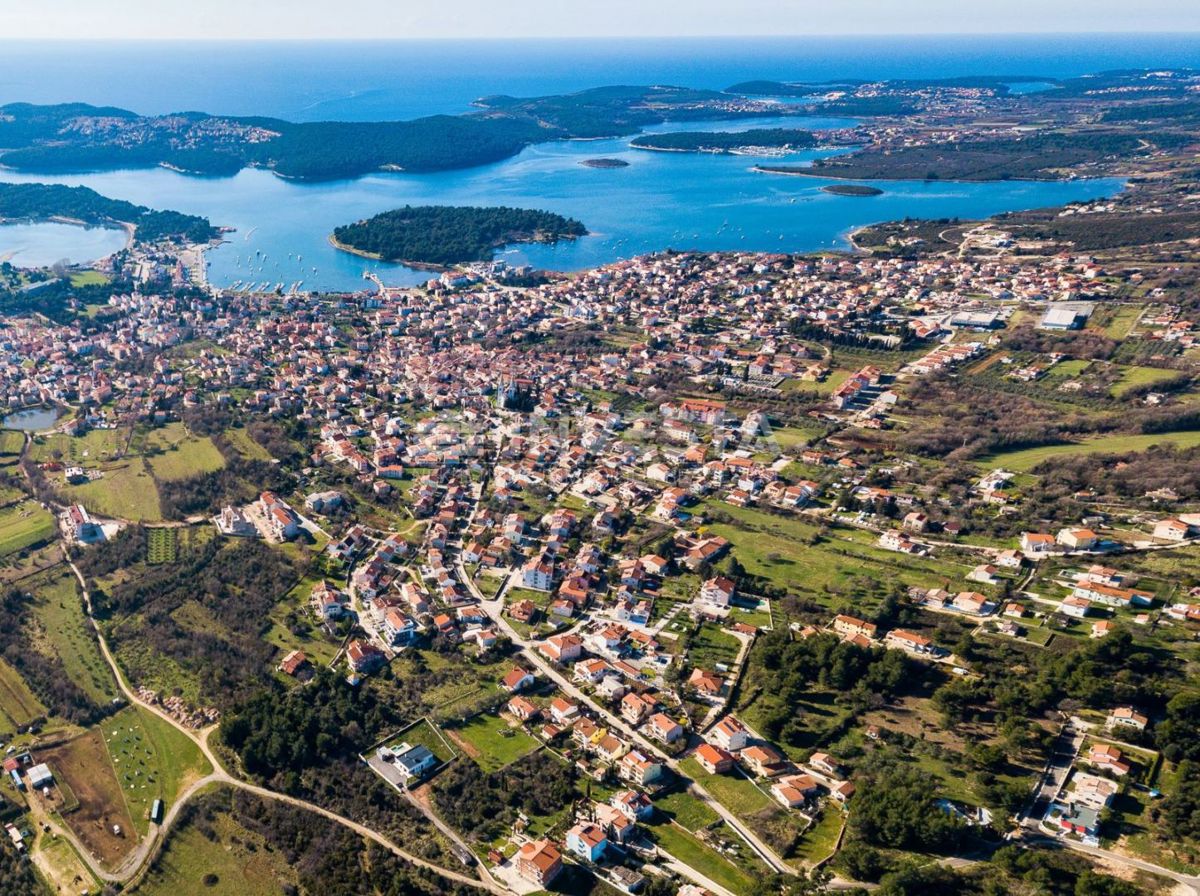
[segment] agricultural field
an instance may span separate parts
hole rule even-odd
[[[134,824],[101,731],[97,728],[43,753],[39,757],[48,763],[58,783],[74,795],[79,808],[63,813],[63,819],[91,854],[107,867],[114,867],[124,855],[135,847],[138,839]],[[120,828],[120,834],[115,833],[114,826]]]
[[[133,892],[138,896],[178,896],[182,894],[202,892],[211,896],[276,896],[296,886],[297,876],[283,855],[268,848],[261,836],[239,825],[228,813],[216,813],[206,830],[196,823],[187,823],[171,835],[165,849],[149,873]]]
[[[10,734],[46,713],[46,709],[32,692],[26,682],[14,668],[0,658],[0,733]]]
[[[1032,470],[1045,461],[1064,455],[1076,456],[1093,454],[1122,453],[1143,451],[1152,446],[1170,444],[1182,449],[1200,446],[1200,431],[1177,431],[1179,432],[1135,435],[1116,435],[1090,439],[1075,443],[1058,444],[991,454],[978,458],[976,463],[989,469],[1000,468],[1016,472],[1026,472]]]
[[[458,744],[461,749],[486,771],[495,771],[521,758],[539,747],[539,743],[520,727],[511,727],[503,717],[490,714],[479,714],[462,726],[446,730],[446,734]]]
[[[152,528],[147,531],[147,564],[156,565],[176,562],[178,549],[178,541],[177,530],[173,528]]]
[[[52,515],[41,507],[36,501],[30,500],[0,508],[0,558],[22,551],[31,546],[53,538],[56,532],[56,524]]]
[[[155,715],[139,707],[129,707],[102,722],[100,728],[130,814],[138,831],[144,835],[148,830],[150,809],[154,800],[161,798],[169,805],[190,782],[210,772],[211,768],[195,744],[175,728]]]
[[[21,585],[33,595],[33,608],[39,630],[33,638],[36,648],[61,658],[68,675],[98,705],[106,704],[118,695],[111,671],[101,655],[95,635],[86,616],[75,578],[67,566],[60,566]]]

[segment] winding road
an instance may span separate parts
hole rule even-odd
[[[109,666],[122,693],[130,703],[158,716],[195,743],[214,770],[195,781],[177,797],[160,825],[151,824],[149,833],[115,870],[105,869],[69,830],[60,828],[59,833],[70,841],[96,878],[106,883],[129,884],[139,880],[163,846],[181,810],[191,798],[209,786],[227,786],[253,794],[261,798],[281,802],[328,819],[379,845],[410,864],[432,872],[448,881],[498,894],[508,894],[507,890],[490,880],[485,881],[450,870],[411,853],[374,829],[313,803],[236,778],[228,772],[208,743],[216,725],[198,731],[185,727],[159,706],[142,700],[130,686],[118,665],[100,628],[92,615],[91,597],[83,574],[64,550],[64,556],[79,582],[88,619],[96,634],[102,655]]]

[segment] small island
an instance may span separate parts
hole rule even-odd
[[[867,185],[851,184],[834,184],[821,187],[822,191],[833,195],[855,197],[868,197],[882,195],[884,191],[876,187]]]
[[[810,148],[817,144],[812,132],[797,129],[769,128],[732,132],[676,132],[642,135],[631,141],[631,146],[639,149],[676,152],[737,153],[771,154]]]
[[[580,221],[546,211],[504,207],[441,206],[406,206],[354,223],[336,228],[331,238],[334,246],[345,251],[381,260],[399,262],[413,266],[438,268],[460,263],[491,260],[496,249],[509,244],[534,242],[553,243],[586,235],[588,231]]]
[[[580,161],[580,164],[586,167],[598,169],[615,169],[628,167],[630,163],[622,159],[610,158],[591,158]]]

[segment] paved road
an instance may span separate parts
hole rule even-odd
[[[1055,741],[1047,764],[1028,804],[1018,817],[1018,821],[1023,824],[1028,821],[1035,825],[1039,824],[1052,802],[1064,786],[1085,739],[1085,734],[1069,724],[1063,727]]]
[[[588,706],[612,728],[621,732],[644,751],[657,757],[684,779],[689,777],[680,770],[677,760],[667,754],[657,745],[632,728],[622,719],[597,704],[574,683],[552,666],[533,646],[532,642],[513,629],[503,614],[503,589],[493,598],[489,599],[480,591],[463,566],[460,551],[454,558],[456,573],[488,615],[521,651],[522,655],[567,694],[584,705]],[[700,784],[693,782],[690,789],[694,795],[717,813],[752,849],[773,870],[780,873],[794,873],[779,855],[751,831],[727,808],[708,794]],[[479,495],[475,495],[476,503],[468,519],[473,519],[478,507]]]

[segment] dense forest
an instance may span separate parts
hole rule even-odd
[[[434,265],[444,265],[490,259],[495,248],[516,242],[556,242],[562,239],[573,239],[588,233],[581,222],[551,212],[507,207],[435,206],[406,206],[356,223],[339,227],[334,232],[334,240],[341,246],[388,260]]]
[[[763,669],[759,680],[770,680],[770,702],[762,713],[761,732],[770,739],[790,743],[801,743],[804,731],[802,716],[794,712],[794,707],[814,684],[843,693],[847,703],[864,708],[892,696],[908,683],[914,667],[903,652],[878,648],[863,648],[828,634],[792,641],[786,634],[773,633],[761,637],[756,659]]]
[[[816,139],[810,131],[780,128],[766,128],[734,132],[673,132],[658,134],[647,134],[636,138],[631,142],[632,146],[645,149],[690,152],[705,152],[726,153],[746,147],[767,147],[791,150],[807,148],[816,145]]]
[[[165,239],[179,239],[189,242],[204,242],[216,237],[217,231],[206,218],[173,211],[159,211],[121,200],[110,199],[86,187],[72,187],[56,184],[20,183],[0,183],[0,219],[44,219],[52,217],[70,218],[91,225],[110,225],[124,222],[135,226],[135,239],[142,242],[154,242]]]
[[[296,774],[362,748],[372,735],[386,727],[398,727],[400,722],[391,706],[377,699],[371,689],[353,687],[333,671],[321,670],[317,678],[301,691],[292,691],[283,696],[274,689],[260,691],[237,711],[223,719],[220,730],[223,741],[238,753],[247,772],[268,781],[282,774]]]
[[[554,759],[550,754],[534,753],[498,771],[486,773],[471,761],[457,761],[437,777],[433,791],[433,798],[439,812],[449,824],[481,843],[491,842],[511,827],[519,814],[548,816],[554,814],[578,798],[575,789],[575,767]]]

